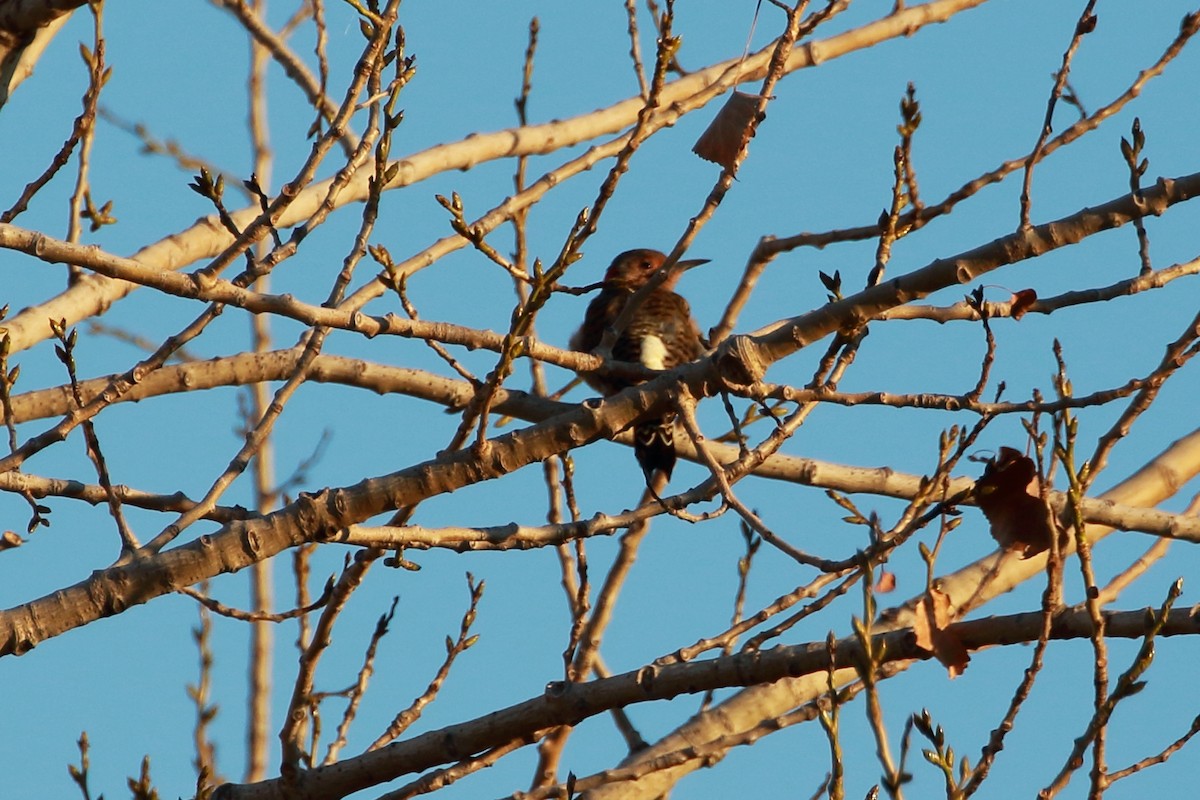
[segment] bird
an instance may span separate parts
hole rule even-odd
[[[616,339],[611,354],[614,359],[637,363],[654,370],[668,370],[697,359],[706,348],[687,301],[673,290],[684,270],[709,262],[704,258],[677,262],[665,280],[645,296],[634,311],[629,323]],[[634,249],[619,253],[606,270],[599,294],[589,303],[581,326],[570,339],[570,347],[575,351],[591,353],[597,349],[606,331],[620,316],[630,297],[656,274],[667,258],[662,252],[651,249]],[[640,422],[634,427],[634,455],[650,486],[656,472],[670,479],[676,460],[674,442],[675,412],[669,412]],[[641,381],[586,373],[582,377],[588,385],[607,397]]]

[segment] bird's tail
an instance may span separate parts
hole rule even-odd
[[[655,472],[662,472],[669,480],[676,462],[676,454],[674,443],[675,414],[671,413],[658,418],[645,421],[637,425],[634,430],[634,454],[645,475],[647,484],[651,484]]]

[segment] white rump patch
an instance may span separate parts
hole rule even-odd
[[[642,365],[650,369],[661,370],[666,369],[666,361],[668,354],[667,347],[661,338],[655,335],[648,335],[641,339],[640,360]]]

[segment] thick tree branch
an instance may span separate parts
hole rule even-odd
[[[633,765],[686,746],[705,742],[742,731],[828,694],[830,679],[840,686],[856,680],[858,674],[851,669],[836,671],[832,676],[822,673],[749,688],[696,717],[656,743],[625,760],[624,765]],[[957,618],[1045,571],[1046,554],[1023,560],[995,553],[940,578],[937,586],[950,597],[952,614]],[[1101,499],[1131,505],[1154,506],[1171,496],[1189,480],[1200,473],[1200,430],[1180,439],[1128,479],[1101,495]],[[608,786],[583,795],[589,800],[633,800],[658,797],[697,766],[693,764],[655,773],[617,791]],[[883,614],[873,629],[880,633],[908,628],[922,594]],[[1087,537],[1094,542],[1112,532],[1095,526],[1087,528]],[[1031,614],[1040,620],[1040,612]]]
[[[531,528],[515,525],[430,531],[415,527],[364,529],[356,526],[338,539],[352,544],[463,549],[498,549],[538,547],[576,537],[608,533],[635,518],[626,515],[601,515],[577,524]],[[290,349],[263,353],[253,353],[165,367],[151,374],[120,400],[132,402],[170,393],[283,380],[296,370],[301,351]],[[389,366],[338,356],[321,355],[314,360],[308,380],[349,385],[381,393],[398,393],[437,403],[448,408],[463,408],[475,391],[469,383],[414,369]],[[911,500],[918,488],[920,476],[889,470],[845,466],[808,458],[774,454],[753,471],[758,476],[847,493],[866,493]],[[1085,498],[1083,510],[1087,522],[1169,538],[1200,543],[1200,520],[1150,509],[1141,509]],[[494,412],[533,422],[544,422],[575,407],[519,391],[502,389],[497,392]],[[73,403],[68,385],[13,396],[11,403],[15,423],[70,413]],[[99,487],[12,473],[0,476],[0,490],[33,492],[37,498],[57,494],[97,503]],[[181,496],[150,495],[120,486],[123,503],[161,510],[185,510],[192,503]],[[736,447],[709,440],[705,444],[722,463],[731,463],[739,455]],[[110,378],[102,377],[79,383],[80,392],[85,404],[106,386]],[[695,447],[686,438],[678,443],[681,458],[697,461]],[[950,485],[950,494],[968,493],[972,485],[965,477]],[[245,510],[224,509],[212,519],[246,518]],[[637,519],[662,512],[658,505],[637,510]],[[1065,501],[1061,493],[1051,493],[1051,504],[1060,511]],[[628,445],[631,436],[625,431],[613,438]],[[1016,403],[1012,410],[1028,409],[1028,404]],[[988,408],[990,414],[1007,410]]]
[[[1076,215],[1022,231],[883,283],[799,317],[786,320],[758,335],[732,337],[713,355],[596,404],[590,403],[521,431],[491,441],[483,460],[470,451],[458,451],[386,476],[305,497],[263,520],[229,526],[219,533],[144,562],[98,572],[83,583],[0,615],[0,655],[28,650],[42,640],[172,590],[176,584],[190,585],[220,572],[237,570],[302,542],[329,538],[337,531],[388,511],[498,476],[600,438],[610,438],[664,404],[677,379],[686,382],[695,397],[713,395],[723,383],[744,384],[758,380],[769,364],[837,330],[852,328],[882,312],[945,287],[968,282],[1000,266],[1047,252],[1146,214],[1161,214],[1169,205],[1189,199],[1200,191],[1200,173],[1176,179],[1162,179],[1139,197],[1127,195]],[[308,307],[313,324],[327,325],[325,310]],[[134,581],[123,570],[149,570]],[[352,323],[363,324],[364,315],[353,315]]]
[[[1046,253],[1145,216],[1162,214],[1168,207],[1200,195],[1200,172],[1174,178],[1160,178],[1153,188],[1126,195],[1066,217],[1003,237],[983,246],[939,260],[921,268],[805,314],[767,326],[752,337],[737,337],[718,351],[716,362],[733,385],[755,382],[768,365],[837,330],[850,329],[943,288],[969,283],[997,268]],[[279,314],[310,325],[354,331],[370,337],[384,333],[502,351],[504,336],[450,324],[403,319],[395,315],[369,316],[354,310],[328,308],[299,301],[292,296],[257,293],[221,279],[170,272],[141,261],[107,254],[95,247],[75,245],[12,225],[0,224],[0,247],[20,250],[50,263],[72,263],[124,281],[131,280],[177,296],[227,304],[254,312]],[[597,357],[551,348],[528,337],[523,350],[532,357],[574,369],[595,369],[599,364]],[[700,383],[713,378],[707,360],[682,370],[694,392]],[[34,311],[28,308],[6,325],[12,337],[16,318],[27,318]]]
[[[614,708],[724,688],[764,684],[807,676],[823,676],[830,667],[830,650],[824,641],[716,657],[703,661],[651,667],[584,683],[552,682],[543,695],[475,719],[429,732],[335,764],[303,772],[294,782],[277,779],[243,785],[225,784],[214,795],[214,800],[334,800],[406,774],[415,773],[471,755],[554,725],[573,725]],[[948,631],[969,650],[1036,641],[1041,630],[1044,614],[1036,611],[952,624]],[[933,654],[918,647],[912,629],[906,627],[874,636],[876,651],[884,653],[884,663],[925,661]],[[1120,638],[1142,638],[1150,621],[1145,609],[1125,612],[1104,611],[1107,635]],[[1069,608],[1054,615],[1050,637],[1057,640],[1088,638],[1093,625],[1086,611]],[[1159,636],[1200,634],[1200,620],[1191,609],[1170,611]],[[852,636],[836,642],[832,667],[849,671],[866,658],[862,643]]]
[[[645,102],[638,95],[586,115],[555,122],[475,135],[461,141],[439,145],[396,161],[397,172],[387,189],[399,189],[448,171],[463,170],[496,159],[548,153],[617,132],[634,123]],[[785,67],[786,74],[895,38],[911,35],[926,25],[943,22],[964,10],[980,5],[986,0],[935,0],[888,16],[854,30],[794,49]],[[46,338],[45,319],[65,319],[67,326],[99,313],[137,287],[133,284],[90,275],[53,299],[19,313],[7,322],[14,353]],[[223,252],[232,238],[215,217],[206,217],[189,228],[139,250],[132,258],[160,270],[175,270]],[[673,106],[705,93],[708,88],[728,78],[735,67],[737,83],[763,79],[775,44],[771,43],[742,62],[733,58],[664,85],[659,115],[676,115]],[[308,218],[325,202],[330,184],[329,180],[311,184],[296,196],[276,225],[287,228]],[[367,199],[369,175],[359,173],[333,201],[336,208]],[[261,214],[256,205],[231,214],[236,225],[243,230]],[[704,103],[720,95],[714,92]]]
[[[752,377],[757,364],[768,365],[837,330],[852,329],[890,310],[954,285],[965,285],[998,268],[1069,246],[1099,232],[1119,227],[1136,218],[1164,213],[1168,207],[1200,195],[1200,172],[1175,179],[1161,178],[1142,195],[1125,194],[1099,206],[1086,208],[1072,215],[1016,232],[974,249],[935,261],[924,267],[822,307],[807,314],[778,322],[756,333],[751,344],[738,354],[739,362],[749,358]],[[729,351],[729,343],[721,349]]]

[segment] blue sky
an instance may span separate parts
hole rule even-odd
[[[715,323],[758,238],[870,224],[888,203],[900,97],[912,81],[924,116],[912,150],[923,197],[930,202],[1033,147],[1053,80],[1083,2],[992,1],[949,21],[783,78],[735,185],[689,253],[713,261],[680,284],[703,328]],[[196,680],[195,602],[170,596],[58,637],[0,667],[0,772],[12,797],[73,796],[66,769],[81,729],[91,737],[92,792],[118,798],[145,753],[164,798],[191,794],[191,710],[183,686]],[[349,752],[363,746],[429,680],[466,605],[465,570],[488,582],[476,629],[480,635],[416,730],[431,730],[532,697],[560,675],[568,618],[553,552],[459,554],[414,553],[420,573],[377,569],[354,597],[318,682],[327,690],[349,684],[374,622],[397,594],[400,604]],[[404,94],[393,156],[512,125],[529,18],[538,15],[541,31],[529,115],[535,123],[587,113],[635,94],[622,4],[410,2],[400,14],[419,72]],[[237,175],[250,171],[245,119],[245,35],[210,3],[125,2],[106,8],[107,55],[115,70],[103,106]],[[722,629],[730,614],[742,541],[732,514],[702,526],[658,518],[642,551],[602,650],[611,670],[624,671]],[[999,344],[995,374],[1014,400],[1051,385],[1053,339],[1061,340],[1079,394],[1146,375],[1196,312],[1191,277],[1136,297],[993,324]],[[287,407],[276,436],[279,473],[286,476],[329,432],[329,445],[301,488],[344,485],[424,460],[446,445],[458,418],[410,399],[310,384]],[[1036,168],[1032,221],[1054,220],[1129,191],[1118,144],[1137,115],[1147,135],[1148,180],[1196,172],[1200,57],[1188,49],[1132,105]],[[236,450],[238,390],[222,389],[112,407],[96,421],[116,481],[150,491],[201,494]],[[629,247],[671,249],[718,175],[689,152],[716,105],[688,116],[644,145],[568,282],[596,281],[613,254]],[[118,223],[83,239],[121,256],[186,228],[211,210],[170,160],[142,155],[133,136],[101,122],[90,176],[97,199],[113,199]],[[0,115],[0,183],[7,207],[61,145],[87,86],[76,43],[91,40],[91,17],[77,12]],[[1090,713],[1090,649],[1075,642],[1053,646],[1046,670],[980,797],[1030,796],[1055,774]],[[894,748],[907,715],[927,706],[961,752],[974,760],[1028,662],[1028,647],[978,653],[965,676],[951,682],[935,664],[919,665],[882,688]],[[840,389],[963,392],[974,383],[983,344],[976,323],[877,322]],[[938,411],[820,408],[784,451],[845,464],[925,472],[935,460],[937,432],[962,419]],[[0,559],[0,602],[7,608],[74,583],[113,560],[116,540],[104,509],[54,498],[51,526]],[[1109,1],[1072,64],[1071,83],[1089,111],[1120,94],[1175,36],[1187,3]],[[827,768],[826,744],[816,725],[804,725],[743,749],[679,784],[676,800],[726,797],[751,785],[766,794],[811,795]],[[450,231],[435,194],[459,193],[474,217],[511,194],[513,163],[504,160],[432,178],[385,196],[374,240],[404,258]],[[1161,642],[1148,689],[1117,712],[1109,761],[1116,768],[1158,750],[1190,725],[1195,641]],[[874,259],[874,241],[784,253],[769,269],[738,325],[742,333],[822,305],[825,294],[816,273],[840,270],[849,288],[861,286]],[[989,300],[1029,286],[1044,297],[1130,278],[1138,271],[1137,239],[1129,226],[987,276]],[[512,286],[495,266],[465,249],[412,278],[409,290],[423,317],[505,330],[511,310]],[[1010,234],[1018,223],[1019,172],[894,247],[890,276]],[[748,479],[738,495],[802,550],[843,558],[866,542],[820,490]],[[414,522],[429,526],[544,521],[545,493],[537,467],[423,503]],[[1115,452],[1098,489],[1115,484],[1193,426],[1197,379],[1185,368]],[[229,779],[242,775],[246,632],[240,623],[215,619],[218,762]],[[682,65],[694,70],[742,52],[755,4],[681,2],[675,24]],[[358,224],[358,205],[340,210],[276,276],[273,290],[320,302]],[[642,481],[626,448],[601,442],[575,453],[582,513],[621,511],[635,502]],[[550,262],[578,211],[593,200],[607,164],[555,189],[530,215],[530,252]],[[310,108],[276,68],[270,76],[275,186],[304,159]],[[140,291],[116,304],[101,321],[158,341],[199,311],[187,302]],[[12,252],[0,252],[1,301],[19,309],[61,288],[62,271]],[[447,373],[447,368],[418,341],[333,334],[325,351]],[[1195,258],[1200,211],[1186,204],[1147,224],[1157,268]],[[623,746],[604,717],[577,729],[563,767],[583,776],[616,762]],[[1191,787],[1198,756],[1186,748],[1170,762],[1114,786],[1109,798],[1142,797]],[[530,750],[446,791],[448,798],[505,796],[528,785],[535,758]],[[1124,609],[1158,604],[1173,579],[1195,572],[1195,549],[1179,544],[1116,604]],[[860,705],[844,710],[849,796],[864,795],[879,773]],[[751,573],[747,609],[754,609],[813,576],[764,546]],[[994,549],[982,516],[970,508],[942,552],[939,573],[971,562]],[[328,8],[332,83],[339,93],[362,40],[348,6]],[[72,177],[69,167],[15,224],[63,237]],[[86,377],[125,369],[140,355],[133,347],[104,336],[83,336],[78,359]],[[26,465],[34,474],[92,480],[79,433]],[[205,359],[247,347],[248,318],[229,310],[192,349]],[[543,340],[565,346],[587,298],[556,297],[537,322]],[[64,380],[48,342],[18,355],[23,392]],[[697,697],[630,711],[650,741],[693,714]],[[788,634],[786,645],[848,632],[854,597]],[[293,626],[276,629],[275,729],[294,675]],[[1106,580],[1151,543],[1143,534],[1125,534],[1105,542],[1098,569]],[[921,590],[924,567],[912,547],[894,558],[897,603]],[[824,342],[772,368],[769,379],[803,385],[824,348]],[[985,608],[995,614],[1036,609],[1042,585],[1037,580]],[[1024,446],[1016,417],[993,423],[979,447]],[[859,1],[817,37],[856,28],[886,4]],[[1115,420],[1119,404],[1082,413],[1084,450]],[[768,4],[759,14],[752,47],[762,47],[782,28],[781,14]],[[914,756],[912,796],[936,796],[940,776]],[[246,577],[223,576],[211,588],[224,603],[245,604]],[[27,510],[20,497],[3,496],[3,527],[23,531]],[[595,581],[616,550],[607,537],[588,543]],[[339,568],[346,550],[329,546],[316,559],[315,582]],[[166,523],[158,515],[130,510],[131,523],[145,539]],[[700,417],[713,436],[724,429],[720,402],[708,401]],[[704,478],[701,466],[683,464],[672,486],[680,490]],[[487,374],[494,354],[456,353],[476,374]],[[289,558],[274,568],[282,606],[289,604]],[[560,152],[530,159],[533,178],[569,157]],[[859,496],[860,507],[895,516],[895,501]],[[302,331],[276,319],[274,341],[285,347]],[[1128,662],[1137,643],[1113,644],[1114,670]],[[652,59],[651,25],[642,14],[642,55]],[[1195,490],[1188,485],[1163,507],[1180,511]],[[1060,104],[1055,130],[1071,124],[1077,112]],[[929,298],[939,306],[962,299],[958,288]],[[1079,579],[1069,570],[1068,601],[1079,601]],[[398,310],[390,296],[370,307],[372,314]],[[249,503],[249,489],[239,484],[226,501]],[[305,29],[293,44],[307,57],[312,35]],[[49,425],[38,420],[20,427],[22,440]],[[511,251],[511,235],[499,230],[491,242]],[[1079,776],[1064,796],[1083,796]],[[511,385],[528,386],[523,364]],[[292,10],[277,3],[275,25]]]

